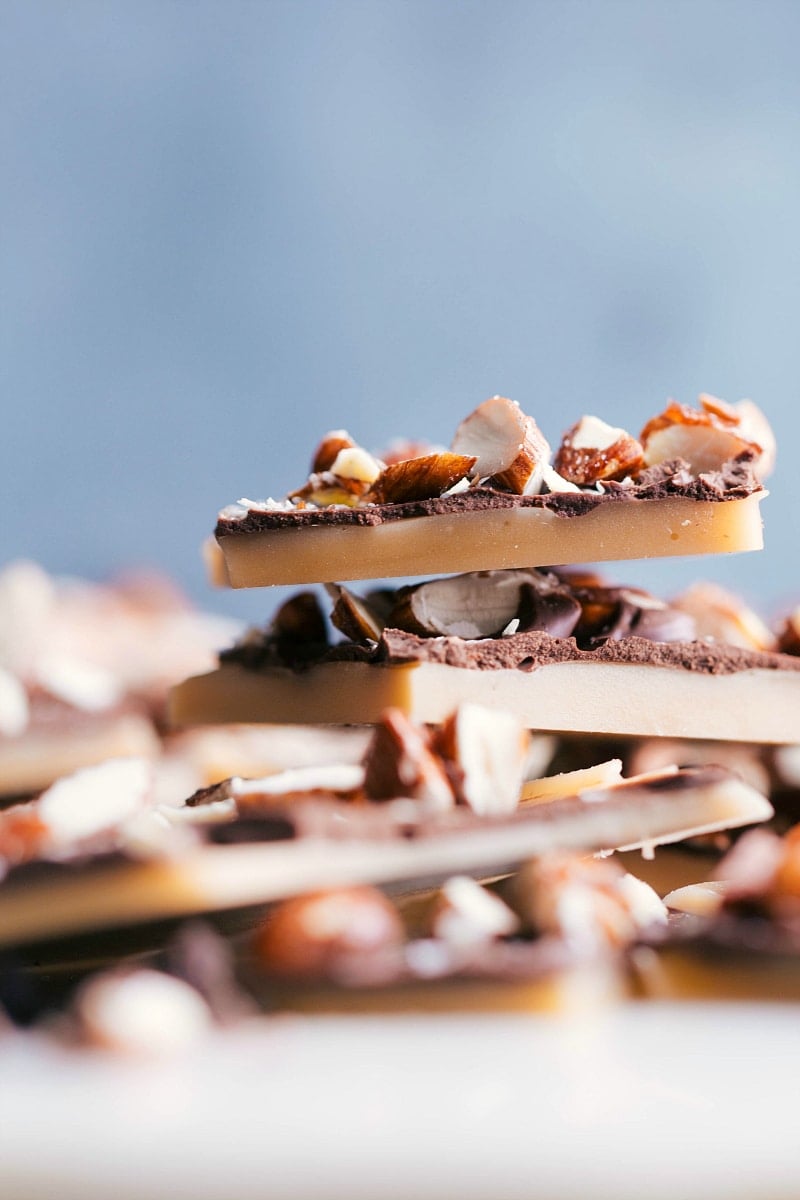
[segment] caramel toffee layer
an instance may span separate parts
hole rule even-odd
[[[558,492],[523,496],[483,486],[455,494],[399,503],[372,504],[361,507],[332,506],[327,508],[251,509],[240,517],[220,517],[215,530],[216,537],[281,529],[323,525],[335,527],[361,526],[372,527],[405,519],[462,513],[526,508],[543,509],[565,518],[580,517],[609,504],[674,499],[711,502],[724,502],[743,499],[764,490],[752,472],[751,456],[745,455],[717,471],[694,476],[680,459],[650,467],[628,485],[606,480],[602,491]]]

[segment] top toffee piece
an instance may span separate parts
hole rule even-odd
[[[240,501],[221,510],[215,532],[220,554],[214,553],[211,566],[216,580],[236,588],[379,578],[667,556],[709,554],[760,549],[763,544],[759,505],[774,453],[774,437],[762,413],[747,400],[735,405],[702,395],[696,409],[671,401],[663,412],[647,422],[638,439],[592,416],[584,416],[565,433],[555,455],[534,420],[513,401],[497,396],[485,401],[458,426],[449,451],[406,442],[377,459],[341,430],[327,434],[315,451],[308,480],[282,500]]]

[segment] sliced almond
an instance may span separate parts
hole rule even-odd
[[[726,463],[746,451],[761,455],[762,447],[754,441],[749,431],[733,407],[712,397],[701,396],[701,407],[696,409],[671,401],[665,410],[646,424],[639,438],[643,447],[645,465],[649,466],[676,458],[685,459],[694,475],[718,470]]]
[[[588,768],[579,769],[533,780],[526,780],[521,789],[520,804],[531,804],[547,802],[565,796],[578,795],[586,789],[598,787],[610,787],[622,780],[622,760],[615,758]]]
[[[445,451],[398,462],[386,467],[374,483],[367,498],[374,503],[399,503],[438,497],[469,475],[475,464],[474,456]]]
[[[482,816],[515,811],[518,804],[527,758],[530,736],[513,714],[484,708],[478,705],[462,704],[444,723],[435,738],[435,747],[445,761],[458,801]]]
[[[596,417],[588,415],[583,417],[565,433],[554,460],[554,468],[564,478],[575,485],[589,486],[603,480],[619,480],[637,473],[643,467],[643,452],[641,444],[623,429],[611,426]]]
[[[353,801],[361,792],[364,782],[364,768],[355,764],[331,764],[290,769],[258,779],[232,778],[215,789],[207,789],[208,796],[204,803],[232,798],[240,815],[254,814],[279,804],[293,803],[313,797],[323,797]]]
[[[340,585],[327,584],[326,589],[334,602],[331,618],[332,624],[351,640],[358,643],[368,640],[379,642],[385,623],[378,612],[374,611],[367,602]]]
[[[476,457],[473,475],[478,478],[490,478],[499,486],[520,495],[536,494],[541,491],[544,467],[549,464],[550,447],[533,418],[524,413],[516,402],[496,395],[484,402],[458,426],[451,446],[452,452]]]
[[[715,916],[722,904],[728,886],[722,881],[706,881],[684,886],[673,890],[664,896],[664,904],[669,910],[699,917]]]
[[[454,805],[454,794],[446,772],[440,760],[432,751],[426,736],[399,709],[388,709],[383,714],[367,750],[364,763],[365,772],[364,787],[368,799],[379,801],[405,797],[417,800],[432,811],[445,811]]]

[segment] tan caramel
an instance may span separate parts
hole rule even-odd
[[[636,559],[654,557],[728,553],[761,549],[763,542],[759,505],[763,491],[741,498],[719,502],[676,497],[603,503],[580,515],[565,516],[545,507],[505,507],[474,511],[444,512],[369,525],[351,524],[301,524],[251,532],[218,530],[218,539],[224,559],[224,570],[216,558],[210,559],[215,584],[227,582],[234,588],[453,573],[490,569]]]

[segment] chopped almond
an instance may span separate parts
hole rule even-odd
[[[474,456],[458,454],[446,451],[398,462],[385,468],[375,482],[366,498],[377,503],[397,503],[438,497],[470,474],[476,460]]]
[[[452,452],[474,456],[476,460],[473,473],[476,478],[490,478],[493,483],[516,494],[536,494],[541,491],[544,467],[549,464],[550,447],[533,418],[524,414],[517,403],[503,397],[495,396],[484,402],[458,426],[451,446]]]
[[[593,416],[583,416],[564,436],[554,461],[554,468],[567,481],[580,486],[590,486],[598,481],[619,480],[637,473],[643,467],[643,453],[641,444],[623,429],[611,426]]]

